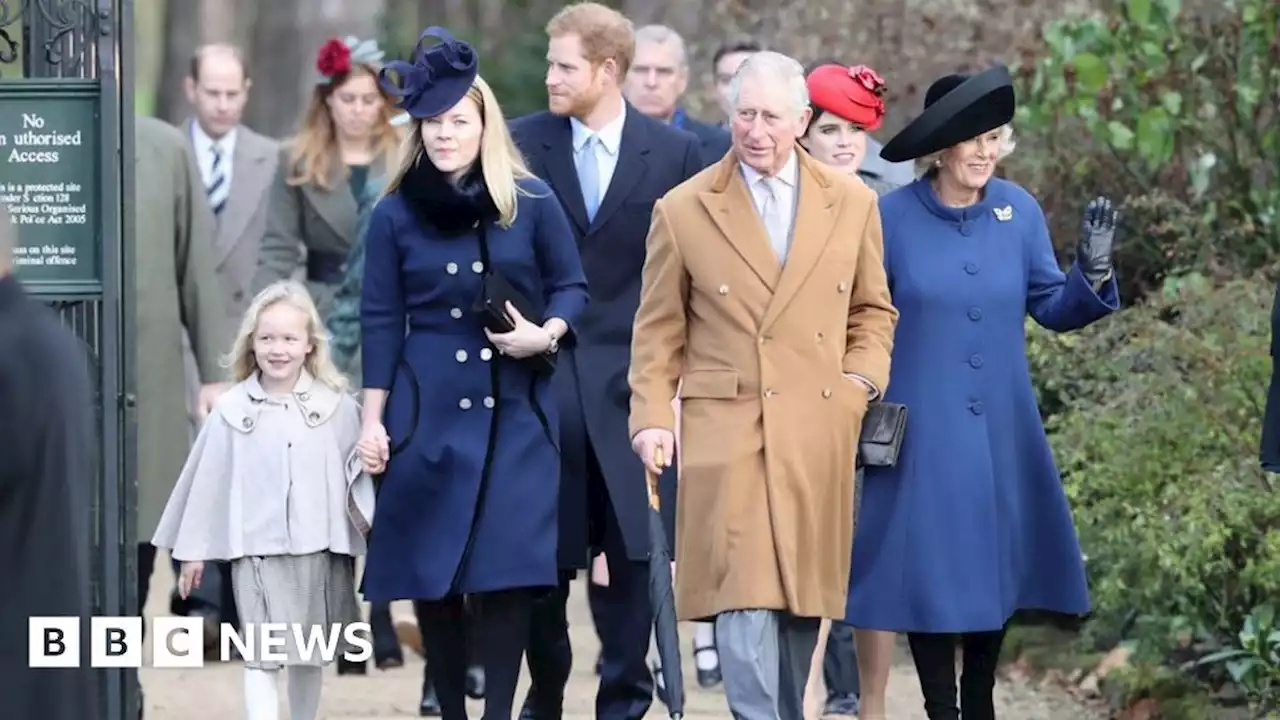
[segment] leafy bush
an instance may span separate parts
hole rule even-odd
[[[1103,192],[1125,199],[1128,233],[1120,254],[1125,296],[1131,300],[1156,288],[1167,275],[1198,270],[1218,279],[1243,276],[1267,264],[1280,248],[1280,18],[1280,4],[1270,0],[1229,0],[1196,13],[1183,12],[1180,0],[1131,0],[1110,3],[1106,14],[1051,23],[1044,32],[1045,52],[1023,71],[1017,126],[1027,149],[1014,155],[1013,174],[1034,188],[1054,222],[1055,237],[1073,241],[1080,208],[1093,194]]]
[[[1216,287],[1200,274],[1169,279],[1161,292],[1080,333],[1056,336],[1037,329],[1030,335],[1030,359],[1048,417],[1047,428],[1073,508],[1088,568],[1095,611],[1085,633],[1104,648],[1124,639],[1137,643],[1142,658],[1183,662],[1231,644],[1253,609],[1280,596],[1280,481],[1262,471],[1258,459],[1259,432],[1270,368],[1269,321],[1274,285],[1263,279],[1238,280]],[[1227,680],[1221,673],[1204,679]]]

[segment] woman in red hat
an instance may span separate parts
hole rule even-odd
[[[885,111],[883,79],[872,69],[861,65],[850,67],[834,63],[822,63],[810,70],[806,79],[812,113],[808,127],[800,142],[815,159],[859,177],[876,192],[882,194],[897,187],[882,173],[865,169],[870,133],[880,128]],[[820,641],[815,652],[806,700],[807,716],[815,714],[819,676],[823,671],[823,654],[843,656],[828,658],[834,672],[828,673],[826,707],[822,714],[858,715],[869,719],[885,717],[885,692],[894,654],[895,634],[873,630],[855,630],[853,643],[834,634],[850,632],[847,627],[834,626],[824,620]],[[851,661],[857,662],[857,677],[844,682],[848,670],[836,670]],[[831,643],[828,648],[828,632],[832,633]],[[850,644],[856,646],[856,653],[850,651]],[[850,684],[854,687],[837,687]]]

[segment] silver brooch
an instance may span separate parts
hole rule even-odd
[[[1002,222],[1007,222],[1013,219],[1013,210],[1012,206],[1006,205],[1007,206],[994,208],[993,211],[997,219]]]

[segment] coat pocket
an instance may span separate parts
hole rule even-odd
[[[737,399],[739,386],[739,375],[736,370],[726,369],[705,369],[688,371],[682,375],[680,394],[681,399]]]

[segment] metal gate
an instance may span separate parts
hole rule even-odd
[[[0,200],[7,204],[20,233],[14,259],[16,276],[30,292],[57,308],[65,322],[84,340],[94,361],[97,398],[99,464],[93,482],[92,534],[91,577],[97,615],[137,614],[133,468],[134,405],[132,369],[131,286],[133,167],[133,0],[0,0]],[[137,674],[131,670],[101,670],[101,719],[137,718]]]

